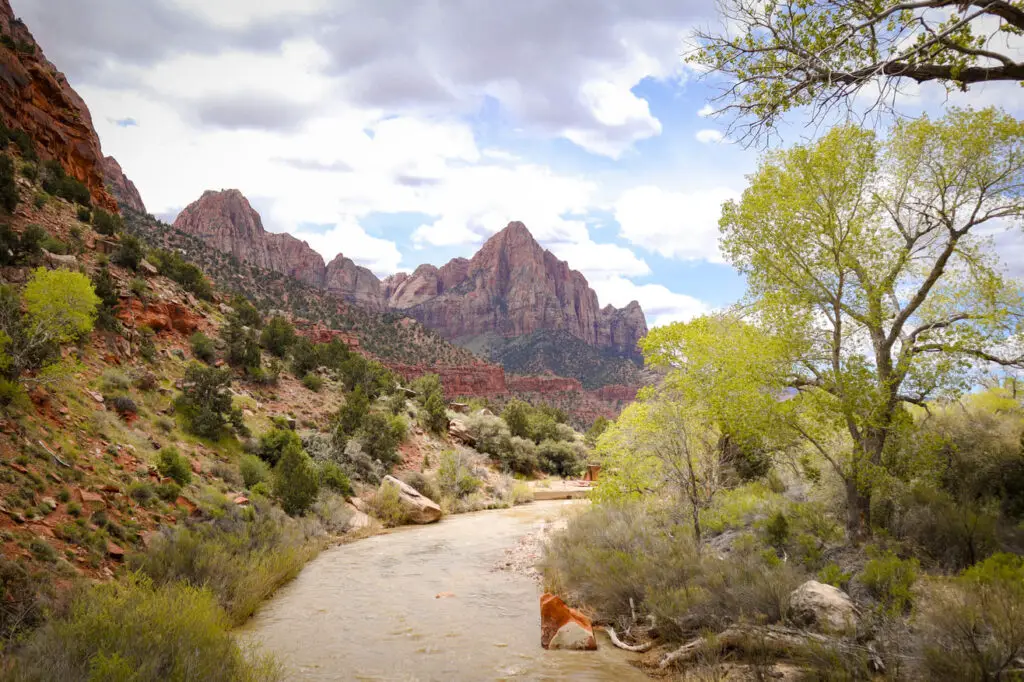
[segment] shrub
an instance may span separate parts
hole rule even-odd
[[[101,680],[129,680],[136,682],[201,679],[210,681],[239,682],[279,679],[279,672],[269,659],[251,660],[244,655],[229,629],[229,620],[208,591],[177,582],[155,589],[148,578],[131,575],[120,581],[96,586],[80,594],[68,615],[52,621],[30,638],[14,658],[13,679],[26,681],[65,680],[69,682]]]
[[[272,466],[277,464],[287,447],[296,443],[301,450],[303,444],[295,432],[286,428],[275,427],[260,436],[257,452],[258,457]]]
[[[386,405],[389,412],[394,415],[401,415],[407,412],[407,399],[404,391],[399,390],[388,397]]]
[[[896,615],[901,614],[913,603],[912,587],[916,581],[920,565],[916,557],[903,560],[890,550],[883,551],[874,546],[870,546],[865,549],[870,559],[865,564],[863,571],[858,578],[878,601],[885,612]]]
[[[65,199],[71,202],[86,206],[90,205],[91,197],[88,189],[82,182],[67,174],[59,161],[51,160],[43,163],[42,182],[42,187],[48,193]]]
[[[67,343],[76,340],[92,330],[96,317],[96,309],[100,302],[93,289],[90,280],[83,274],[66,270],[47,270],[40,268],[35,270],[22,295],[26,310],[36,331],[56,343]]]
[[[0,558],[0,642],[9,642],[40,625],[45,617],[47,603],[51,590],[43,574],[34,574],[27,569],[23,561],[4,558]]]
[[[292,357],[292,371],[295,376],[303,376],[315,372],[321,365],[321,360],[318,347],[305,337],[298,337],[292,345],[291,351]]]
[[[572,444],[548,439],[541,442],[537,448],[537,455],[541,469],[549,473],[565,477],[579,476],[586,464],[583,454]]]
[[[138,414],[138,406],[132,398],[123,395],[112,398],[109,403],[117,413],[122,418]]]
[[[123,227],[121,218],[118,215],[109,213],[102,209],[96,208],[92,214],[92,221],[95,231],[103,235],[111,236],[119,232]]]
[[[369,412],[369,400],[361,386],[357,386],[353,391],[346,396],[344,404],[339,409],[335,417],[336,431],[346,439],[357,432]]]
[[[16,208],[19,201],[19,197],[13,160],[5,153],[0,156],[0,205],[7,213],[13,213]]]
[[[119,247],[112,256],[111,260],[116,264],[133,270],[137,269],[139,264],[145,255],[142,243],[135,237],[131,235],[122,235]]]
[[[89,223],[92,217],[92,213],[89,207],[81,206],[77,208],[77,218],[80,222],[85,223]]]
[[[211,301],[213,293],[212,287],[200,268],[194,264],[185,261],[179,253],[161,249],[156,249],[149,254],[154,265],[162,275],[166,276],[178,283],[201,299]]]
[[[407,435],[407,427],[403,417],[374,412],[366,415],[357,434],[358,439],[367,455],[389,466],[399,462],[401,458],[397,448]]]
[[[190,338],[190,345],[193,355],[202,362],[209,363],[213,361],[215,357],[215,345],[213,340],[202,332],[196,331]]]
[[[922,679],[952,679],[973,681],[1015,679],[1009,669],[1016,668],[1019,657],[1024,648],[1024,559],[1018,555],[996,554],[966,571],[952,582],[934,584],[927,599],[923,600],[915,619],[922,656]]]
[[[382,484],[381,486],[368,503],[368,507],[371,514],[387,527],[395,527],[403,525],[408,522],[408,513],[401,502],[399,489],[394,485]]]
[[[323,386],[324,380],[319,376],[313,373],[307,373],[302,379],[302,385],[309,390],[315,392],[319,392]]]
[[[348,497],[352,496],[354,492],[350,481],[348,477],[337,464],[330,462],[325,462],[319,466],[319,477],[321,486],[327,488],[336,492],[343,496]]]
[[[518,399],[514,399],[507,404],[502,412],[501,416],[507,425],[512,435],[524,438],[533,439],[533,435],[530,425],[530,418],[532,413],[532,409],[530,405]]]
[[[443,387],[440,378],[437,374],[431,373],[420,376],[411,382],[410,388],[417,393],[416,400],[420,406],[425,406],[428,398],[435,394],[443,397]]]
[[[39,165],[31,161],[27,161],[21,165],[20,171],[23,177],[34,183],[39,179]]]
[[[119,323],[116,317],[116,309],[119,303],[119,298],[115,283],[107,266],[102,265],[92,279],[94,290],[100,301],[97,317],[97,323],[102,329],[111,330],[116,329]]]
[[[119,370],[112,368],[108,368],[102,372],[100,383],[101,389],[105,392],[127,391],[131,386],[131,380],[127,375]]]
[[[151,501],[156,498],[156,491],[154,486],[148,482],[143,481],[133,483],[129,486],[127,491],[129,496],[145,508]]]
[[[240,295],[235,295],[232,300],[231,305],[235,314],[240,321],[242,325],[260,329],[263,323],[262,315],[248,299]]]
[[[437,490],[431,481],[426,476],[419,472],[411,471],[402,474],[400,479],[426,497],[434,501],[440,500],[440,496]]]
[[[232,407],[232,399],[229,390],[231,379],[230,370],[224,369],[209,368],[193,363],[186,370],[183,390],[175,402],[175,407],[183,416],[190,431],[200,436],[211,438],[217,438],[230,420],[236,431],[245,434],[244,423],[240,410]]]
[[[264,328],[260,337],[260,343],[275,356],[283,358],[296,339],[295,328],[290,321],[281,316],[272,317]]]
[[[481,481],[473,475],[464,455],[460,451],[449,450],[442,453],[437,474],[437,485],[442,495],[457,499],[467,496],[480,488]]]
[[[427,399],[424,404],[423,411],[423,416],[424,426],[431,432],[439,435],[447,432],[449,424],[444,400],[439,393],[433,393]]]
[[[270,480],[271,471],[267,463],[258,457],[253,455],[246,454],[242,456],[239,462],[240,473],[245,487],[250,489],[259,483]]]
[[[841,567],[834,563],[830,563],[819,570],[818,575],[819,581],[845,590],[851,578],[851,574],[842,571]]]
[[[296,440],[285,447],[274,470],[274,494],[278,497],[285,512],[293,516],[304,514],[316,499],[319,485],[317,471],[312,461]]]
[[[57,255],[67,255],[70,250],[68,244],[51,235],[47,234],[40,246],[44,249],[44,250]]]
[[[177,484],[183,486],[187,485],[191,482],[192,476],[191,466],[188,459],[182,455],[174,447],[165,447],[159,452],[158,470],[162,476],[173,479]]]

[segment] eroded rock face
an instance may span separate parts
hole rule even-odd
[[[126,208],[142,214],[148,213],[139,192],[135,185],[125,174],[120,165],[114,157],[108,156],[103,159],[103,168],[105,180],[117,202],[122,208]]]
[[[369,310],[384,310],[384,298],[381,292],[381,282],[369,269],[357,265],[350,259],[338,254],[326,267],[321,286],[329,292]]]
[[[384,477],[381,485],[381,489],[387,486],[398,488],[400,502],[407,513],[407,517],[411,523],[422,524],[427,524],[438,521],[441,516],[441,508],[433,501],[423,495],[414,488],[396,478],[389,475]]]
[[[642,311],[635,301],[621,311],[610,306],[600,309],[596,295],[582,275],[539,245],[522,222],[513,222],[486,242],[472,259],[455,259],[439,269],[424,265],[394,287],[387,300],[390,307],[407,309],[409,314],[451,340],[495,332],[506,337],[522,336],[541,329],[562,329],[596,347],[610,349],[625,356],[639,358],[636,342],[648,331]]]
[[[388,367],[410,381],[425,374],[432,373],[438,374],[446,397],[450,398],[460,396],[478,396],[482,397],[508,394],[504,369],[500,366],[486,363],[479,363],[471,365],[449,366],[434,366],[408,365],[397,363],[387,363]]]
[[[858,619],[855,606],[847,594],[834,586],[811,580],[802,584],[791,594],[788,616],[796,624],[802,626],[812,626],[821,631],[828,633],[844,633],[856,629]]]
[[[191,334],[199,329],[200,317],[187,306],[174,302],[166,302],[144,303],[133,297],[124,297],[118,307],[117,317],[126,324],[136,328],[146,326],[158,333],[165,331],[175,331],[185,335]]]
[[[84,183],[89,190],[94,204],[110,212],[118,212],[117,203],[105,187],[103,173],[103,157],[98,136],[93,127],[90,113],[85,103],[69,84],[65,76],[48,61],[25,24],[16,18],[8,0],[0,0],[0,29],[13,40],[15,47],[0,44],[0,117],[8,127],[25,131],[35,143],[38,154],[42,160],[57,159],[67,173]]]
[[[541,632],[541,644],[544,649],[597,650],[597,645],[590,619],[581,613],[569,607],[556,595],[545,593],[540,598]]]

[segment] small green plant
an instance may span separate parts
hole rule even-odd
[[[324,380],[319,375],[312,373],[307,373],[302,379],[302,385],[312,392],[318,392],[323,388]]]
[[[114,235],[122,229],[122,221],[119,215],[109,213],[101,209],[97,208],[92,212],[92,220],[94,228],[97,232],[103,235],[110,236]]]
[[[332,462],[326,462],[320,465],[319,473],[321,486],[334,491],[346,497],[352,496],[354,492],[349,478],[340,467]]]
[[[80,206],[77,210],[77,218],[80,222],[88,224],[92,218],[92,213],[89,208],[84,206]]]
[[[191,466],[187,458],[180,454],[175,447],[165,447],[160,451],[158,465],[158,469],[161,475],[171,479],[181,486],[187,485],[191,482],[192,476]]]
[[[211,363],[215,357],[215,344],[213,340],[202,332],[196,331],[190,338],[190,345],[193,355],[198,359],[205,363]]]
[[[388,527],[395,527],[403,525],[408,522],[408,513],[401,502],[400,492],[397,486],[384,483],[378,490],[370,501],[368,506],[372,515]]]
[[[823,567],[818,573],[818,578],[820,582],[831,585],[845,590],[851,578],[851,574],[844,572],[836,563],[830,563]]]
[[[316,499],[319,483],[316,468],[307,453],[301,448],[301,444],[292,442],[285,447],[274,470],[273,486],[275,494],[281,502],[282,509],[291,516],[303,515]]]
[[[442,453],[437,474],[437,484],[442,494],[456,499],[465,497],[476,491],[481,485],[481,481],[472,474],[465,457],[460,451],[449,450]]]
[[[243,482],[246,488],[252,489],[257,485],[270,479],[271,474],[271,470],[265,461],[254,455],[247,454],[242,456],[239,462],[239,467]]]
[[[893,614],[902,614],[909,608],[913,600],[912,588],[916,580],[920,565],[917,558],[901,559],[891,550],[881,550],[875,546],[867,546],[866,551],[870,559],[865,565],[859,579],[879,602],[884,611]]]

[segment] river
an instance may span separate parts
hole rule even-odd
[[[327,550],[310,563],[295,580],[283,588],[239,631],[240,638],[274,654],[286,666],[288,680],[326,681],[331,680],[446,682],[498,680],[562,680],[636,682],[649,679],[627,662],[632,655],[614,648],[600,631],[598,652],[545,651],[540,647],[539,588],[528,576],[493,569],[519,538],[566,511],[567,502],[538,502],[507,510],[487,511],[448,517],[436,524],[402,529]]]

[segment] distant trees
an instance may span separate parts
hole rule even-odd
[[[229,423],[236,431],[244,435],[247,431],[241,410],[233,407],[231,394],[229,390],[231,383],[231,371],[227,369],[219,369],[192,363],[186,369],[182,392],[175,401],[175,408],[184,418],[189,430],[197,435],[208,438],[218,438]]]

